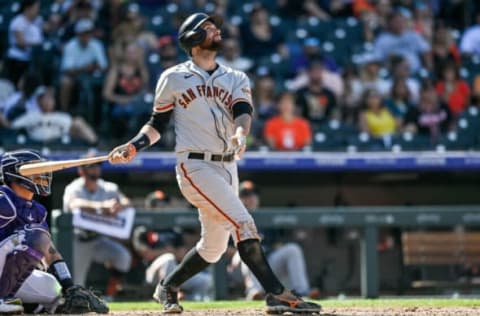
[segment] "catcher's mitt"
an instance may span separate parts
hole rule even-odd
[[[97,296],[89,290],[86,289],[78,285],[76,285],[65,291],[64,297],[65,303],[58,308],[56,312],[64,314],[77,314],[88,313],[92,312],[105,314],[109,312],[108,306]]]

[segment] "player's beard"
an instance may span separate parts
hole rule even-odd
[[[205,50],[213,51],[217,52],[222,50],[223,46],[223,41],[221,40],[215,41],[213,40],[209,42],[208,43],[204,42],[200,45],[201,48]]]

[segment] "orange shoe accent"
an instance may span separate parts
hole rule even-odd
[[[302,301],[298,299],[292,300],[285,299],[280,297],[281,293],[279,296],[275,296],[275,298],[283,302],[284,302],[288,303],[291,308],[295,308],[298,304],[302,303]]]
[[[115,277],[110,277],[110,279],[108,281],[105,292],[106,295],[111,297],[115,297],[121,288],[121,283],[119,279]]]

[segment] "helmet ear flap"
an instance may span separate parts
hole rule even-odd
[[[190,31],[185,35],[185,39],[187,43],[187,46],[191,48],[195,46],[200,45],[205,39],[207,34],[205,30],[201,28],[197,28],[197,29]]]

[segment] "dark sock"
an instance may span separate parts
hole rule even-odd
[[[70,272],[64,260],[58,260],[51,264],[48,270],[51,274],[53,274],[58,281],[62,287],[62,291],[64,292],[68,289],[74,285]]]
[[[241,259],[249,268],[261,284],[267,293],[280,294],[285,290],[283,286],[273,272],[266,258],[260,243],[259,239],[248,239],[238,243],[237,246]]]
[[[209,265],[198,253],[194,247],[187,253],[180,264],[176,267],[174,271],[167,276],[163,281],[162,284],[166,286],[177,287],[177,288],[187,280],[198,273],[203,270]]]

